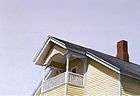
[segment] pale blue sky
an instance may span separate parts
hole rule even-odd
[[[39,67],[32,62],[35,54],[40,48],[47,37],[47,35],[52,35],[68,41],[88,47],[105,53],[110,54],[116,56],[116,42],[122,39],[129,40],[129,48],[130,60],[136,63],[140,63],[140,43],[139,45],[140,39],[140,0],[0,0],[0,62],[1,60],[0,69],[0,95],[31,95],[41,79],[41,67]]]

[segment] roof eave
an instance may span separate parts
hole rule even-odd
[[[56,44],[65,49],[67,49],[66,45],[64,43],[57,40],[49,36],[48,38],[43,45],[43,46],[36,54],[33,60],[33,61],[35,64],[39,65],[41,64],[37,64],[37,62],[39,59],[39,58],[44,51],[47,47],[50,42],[52,42]]]
[[[115,72],[120,73],[120,69],[114,66],[108,62],[98,57],[90,52],[87,51],[86,56],[102,64],[110,69],[114,70]]]

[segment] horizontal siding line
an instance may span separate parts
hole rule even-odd
[[[56,86],[53,88],[49,90],[42,92],[43,93],[44,93],[57,89],[57,88],[62,86],[66,84],[64,82],[63,84]]]
[[[71,83],[66,83],[69,85],[81,88],[84,88],[84,86],[75,85]]]

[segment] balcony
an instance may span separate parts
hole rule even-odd
[[[65,72],[63,73],[62,73],[54,77],[48,79],[44,81],[42,87],[42,91],[45,92],[53,89],[54,88],[55,88],[63,84],[68,84],[80,87],[84,86],[83,85],[83,75],[78,74],[70,72]]]

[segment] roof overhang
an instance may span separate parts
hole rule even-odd
[[[37,52],[33,61],[36,65],[37,64],[39,60],[42,56],[45,51],[46,49],[47,51],[48,46],[51,42],[58,45],[59,46],[65,49],[67,49],[64,43],[59,41],[55,39],[50,37],[49,35],[48,38],[43,45],[43,47]]]
[[[45,43],[44,43],[42,48],[39,50],[34,59],[35,64],[37,64],[39,59],[40,59],[42,55],[45,51],[45,49],[46,51],[50,42],[51,42],[65,49],[69,49],[72,50],[72,51],[80,54],[81,53],[81,54],[86,56],[98,62],[111,69],[117,72],[118,73],[120,73],[120,69],[114,66],[108,62],[102,59],[91,53],[87,51],[85,52],[79,52],[79,50],[68,48],[67,47],[65,44],[65,43],[62,42],[50,36],[49,36]]]

